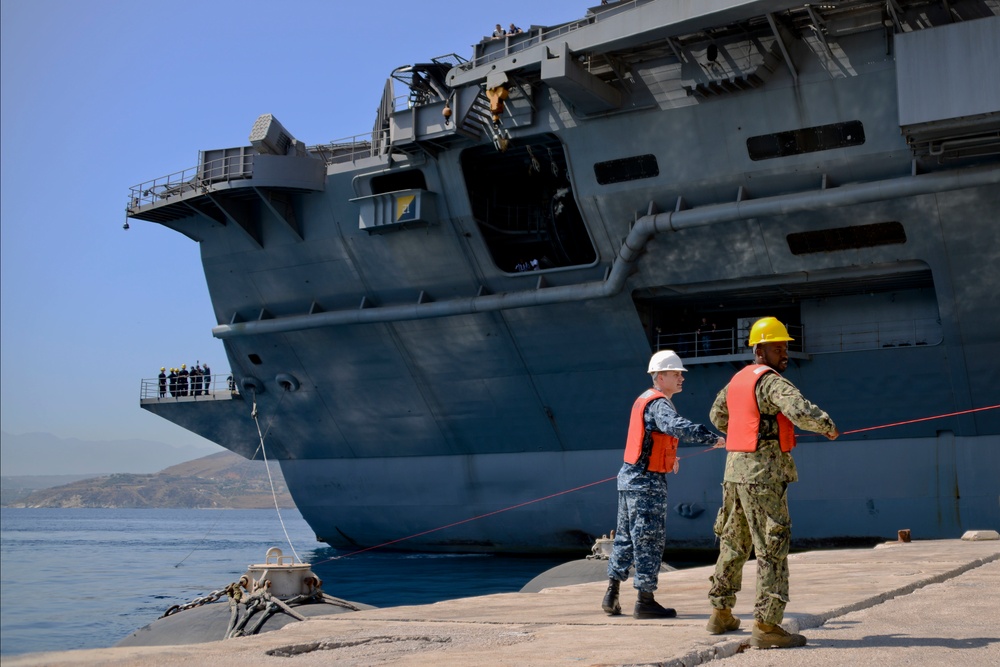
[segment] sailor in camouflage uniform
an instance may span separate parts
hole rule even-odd
[[[788,484],[797,480],[797,471],[790,452],[794,445],[794,427],[822,434],[833,441],[840,434],[828,414],[805,399],[794,385],[779,374],[788,366],[787,341],[791,340],[784,325],[771,316],[757,321],[751,329],[749,343],[754,349],[755,363],[743,369],[718,393],[710,412],[710,419],[719,430],[727,434],[727,456],[723,488],[723,503],[713,529],[720,540],[720,552],[711,581],[709,597],[713,610],[706,629],[714,635],[738,629],[740,621],[730,613],[742,584],[742,570],[753,546],[757,560],[757,591],[751,645],[761,648],[802,646],[807,642],[805,636],[787,633],[780,625],[788,599],[789,579],[787,559],[791,537],[791,527],[786,492]]]
[[[638,397],[633,405],[623,465],[617,479],[619,498],[617,522],[613,552],[608,565],[609,586],[602,604],[604,611],[610,615],[620,615],[619,584],[627,579],[631,565],[635,565],[634,587],[639,591],[633,614],[636,619],[676,617],[675,609],[662,607],[654,598],[665,542],[665,527],[667,503],[667,472],[677,472],[676,448],[680,440],[721,447],[725,445],[725,439],[713,433],[704,426],[692,423],[679,415],[670,398],[681,391],[684,368],[680,359],[673,351],[663,350],[653,355],[647,371],[652,375],[653,387]]]

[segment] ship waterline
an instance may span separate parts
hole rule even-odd
[[[621,463],[629,406],[646,385],[645,363],[655,349],[675,348],[690,369],[677,408],[693,421],[705,422],[713,398],[750,356],[744,342],[751,321],[769,314],[788,324],[796,338],[786,376],[829,413],[845,436],[833,443],[806,436],[794,453],[802,480],[790,488],[795,539],[828,542],[886,538],[907,527],[916,538],[945,538],[1000,525],[1000,409],[1000,383],[1000,233],[1000,90],[985,64],[1000,60],[1000,2],[805,5],[773,1],[705,3],[698,11],[664,0],[594,7],[584,19],[478,44],[472,59],[439,58],[393,71],[370,135],[306,147],[269,115],[252,127],[249,146],[202,152],[198,167],[133,187],[127,216],[168,226],[197,241],[235,387],[204,400],[140,399],[142,407],[247,457],[278,460],[296,504],[321,540],[345,549],[376,546],[429,551],[580,552],[613,527],[616,493],[612,479]],[[682,471],[669,479],[668,547],[711,547],[725,455],[682,446]],[[267,426],[263,452],[251,411]]]

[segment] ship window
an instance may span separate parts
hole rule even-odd
[[[255,365],[260,365],[262,362],[261,358],[256,354],[252,353],[248,355],[248,359]]]
[[[864,144],[865,138],[863,124],[859,121],[848,122],[810,127],[801,129],[751,137],[747,139],[747,147],[750,158],[755,161],[814,152]]]
[[[490,144],[464,150],[461,157],[461,165],[474,218],[496,266],[509,273],[542,269],[593,264],[598,257],[576,202],[567,170],[568,166],[562,145],[554,134],[517,138],[503,153]]]
[[[603,185],[655,177],[659,175],[658,163],[655,156],[651,154],[637,156],[595,163],[594,168],[596,178],[598,183]]]
[[[372,194],[375,195],[406,190],[427,190],[426,181],[423,172],[417,169],[408,169],[408,170],[392,172],[373,177],[371,181]]]
[[[789,234],[786,238],[791,252],[796,255],[871,247],[886,245],[907,243],[905,231],[901,223],[893,221],[873,224],[844,227]]]

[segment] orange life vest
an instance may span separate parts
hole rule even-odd
[[[736,374],[729,384],[727,395],[727,404],[729,415],[729,423],[726,441],[726,451],[747,452],[756,452],[760,431],[761,416],[755,393],[756,384],[767,372],[777,372],[764,364],[754,364],[746,367]],[[790,452],[796,445],[793,423],[784,415],[779,412],[776,416],[778,427],[778,436],[781,452]]]
[[[649,403],[659,398],[667,398],[662,392],[654,389],[649,389],[639,396],[634,403],[631,413],[624,458],[625,462],[634,464],[638,462],[642,454],[647,432],[652,443],[646,470],[650,472],[667,473],[672,471],[676,458],[678,439],[671,435],[655,431],[645,431],[644,412]]]

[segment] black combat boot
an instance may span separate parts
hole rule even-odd
[[[612,616],[621,614],[621,609],[619,601],[619,597],[620,581],[609,578],[609,585],[603,600],[602,607],[607,614]]]
[[[655,601],[653,593],[640,591],[634,608],[633,617],[637,619],[668,618],[672,618],[676,617],[676,611],[671,608],[665,608]]]

